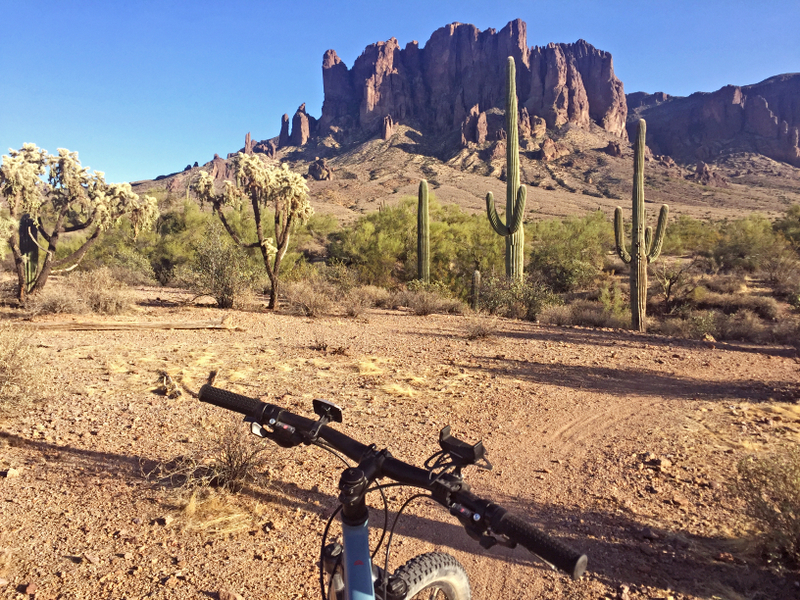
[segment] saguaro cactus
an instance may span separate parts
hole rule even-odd
[[[513,57],[509,57],[507,65],[506,124],[506,156],[507,164],[506,173],[507,183],[506,206],[506,224],[502,223],[495,209],[493,196],[490,191],[486,197],[487,214],[494,231],[506,238],[506,252],[505,256],[506,274],[511,279],[522,280],[524,269],[524,231],[522,224],[526,199],[526,188],[520,184],[517,101],[515,81],[515,65]]]
[[[23,257],[24,265],[25,293],[29,293],[36,282],[39,258],[39,247],[34,239],[38,236],[37,224],[27,212],[21,216],[19,227],[19,243],[20,251]]]
[[[655,237],[653,237],[652,229],[646,226],[646,213],[644,203],[644,173],[646,122],[641,118],[638,123],[637,136],[634,147],[634,168],[632,202],[632,229],[630,254],[625,247],[622,211],[620,207],[616,207],[614,226],[615,230],[616,250],[623,262],[630,265],[630,291],[632,318],[632,327],[641,332],[646,332],[647,265],[656,260],[660,254],[668,217],[668,205],[662,205],[658,219]]]
[[[430,239],[429,216],[428,191],[427,181],[423,179],[420,182],[418,194],[418,229],[417,233],[418,241],[418,277],[422,282],[426,284],[430,283]]]
[[[479,270],[474,270],[472,278],[471,303],[472,309],[476,311],[479,309],[480,303],[481,274]]]

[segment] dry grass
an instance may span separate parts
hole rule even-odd
[[[37,400],[42,392],[44,377],[41,365],[35,350],[29,342],[30,332],[26,329],[5,324],[0,324],[0,409],[6,409],[20,404],[27,400]]]
[[[284,298],[291,313],[309,317],[318,317],[330,312],[334,290],[331,285],[321,281],[295,281],[285,283],[282,290]]]
[[[485,339],[490,338],[496,333],[498,322],[496,317],[477,316],[467,320],[465,328],[465,337],[470,340]]]
[[[540,314],[540,322],[560,326],[568,326],[572,325],[601,328],[629,328],[631,322],[630,315],[627,311],[617,314],[608,310],[598,303],[584,300],[580,300],[568,305],[546,307]]]
[[[256,480],[268,462],[265,455],[269,449],[268,444],[251,434],[248,428],[237,414],[229,418],[222,426],[216,429],[207,442],[198,443],[188,455],[177,457],[170,461],[157,464],[143,472],[146,478],[160,485],[192,489],[206,487],[222,488],[231,491],[239,491],[245,482]]]
[[[111,270],[107,268],[100,268],[92,271],[74,273],[60,281],[51,281],[45,288],[30,296],[26,303],[26,308],[33,314],[84,314],[89,312],[98,314],[115,315],[130,311],[135,303],[130,288],[113,277]]]
[[[774,557],[794,566],[800,563],[800,448],[788,447],[765,457],[751,457],[741,462],[738,467],[739,477],[734,487],[734,491],[745,503],[748,515],[758,523],[764,535],[765,550]]]

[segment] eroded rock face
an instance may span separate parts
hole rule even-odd
[[[461,132],[463,145],[497,139],[485,114],[492,109],[504,109],[506,61],[510,55],[516,62],[520,129],[522,137],[544,137],[542,125],[556,127],[569,123],[586,126],[591,122],[627,140],[625,125],[627,110],[622,83],[614,76],[612,56],[581,40],[574,44],[551,44],[530,49],[527,45],[526,23],[516,19],[499,31],[492,29],[481,31],[469,24],[452,23],[435,31],[422,49],[415,40],[402,48],[395,38],[369,45],[349,70],[333,49],[323,55],[323,82],[325,97],[319,124],[319,136],[334,132],[352,137],[385,135],[385,118],[391,118],[394,125],[407,124],[425,133]],[[303,133],[295,134],[296,125],[293,119],[290,144],[307,143]],[[309,125],[309,135],[315,135],[314,126]]]
[[[318,181],[329,180],[333,179],[333,170],[328,166],[325,158],[316,157],[314,162],[309,165],[308,174],[309,176]]]
[[[674,97],[651,99],[640,93],[635,94],[637,105],[632,104],[632,118],[628,125],[632,131],[639,116],[646,119],[648,144],[656,153],[669,155],[679,159],[708,161],[724,152],[735,151],[755,152],[800,167],[800,149],[798,143],[800,124],[800,74],[788,74],[774,77],[750,86],[726,86],[713,93],[696,93],[684,98]]]
[[[695,174],[689,178],[702,185],[725,188],[729,187],[727,180],[717,172],[713,170],[704,161],[697,161]]]

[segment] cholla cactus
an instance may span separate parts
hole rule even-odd
[[[201,172],[199,179],[192,186],[201,203],[209,202],[228,233],[237,244],[245,248],[259,248],[272,286],[269,304],[270,309],[275,308],[277,302],[280,266],[288,247],[292,227],[297,222],[304,223],[314,214],[308,198],[308,188],[302,176],[290,170],[286,164],[279,167],[267,165],[258,154],[238,153],[233,160],[237,182],[226,181],[222,193],[215,193],[213,178],[206,172]],[[250,203],[255,219],[255,232],[256,242],[247,243],[227,220],[225,208],[242,211],[246,201]],[[268,217],[273,217],[273,224],[265,226]],[[267,232],[274,233],[270,237]]]
[[[130,219],[136,233],[153,224],[158,214],[156,201],[149,197],[140,198],[131,189],[129,184],[106,184],[103,172],[89,173],[88,169],[81,166],[77,153],[60,148],[56,157],[32,144],[25,144],[21,150],[10,150],[8,155],[4,155],[0,167],[0,192],[5,198],[11,220],[17,224],[25,213],[31,220],[28,228],[31,240],[42,237],[46,252],[44,261],[37,273],[28,268],[29,281],[26,280],[26,265],[31,266],[20,248],[19,229],[0,224],[0,232],[14,256],[19,284],[19,299],[23,301],[28,290],[36,291],[44,286],[52,269],[77,265],[89,249],[106,230],[124,217]],[[55,254],[61,234],[80,231],[87,233],[86,241],[69,256],[55,261]]]

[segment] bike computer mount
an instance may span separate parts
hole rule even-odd
[[[492,465],[486,458],[486,450],[481,440],[471,445],[451,435],[451,428],[448,424],[440,431],[439,438],[439,443],[443,453],[449,458],[450,464],[460,469],[466,466],[475,465],[483,469],[488,470],[492,470]]]

